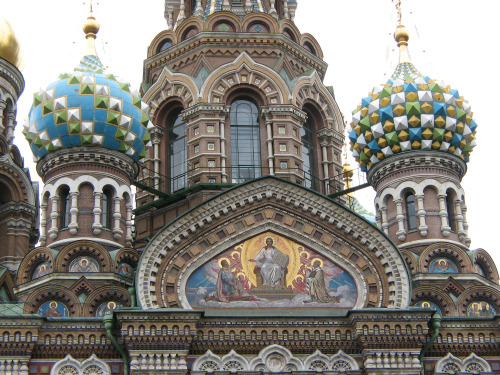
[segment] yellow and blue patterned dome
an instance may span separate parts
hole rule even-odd
[[[360,165],[362,170],[366,171],[379,162],[394,154],[416,150],[433,150],[453,154],[468,162],[470,154],[475,145],[476,124],[472,117],[471,107],[456,90],[442,82],[438,82],[420,74],[410,61],[406,50],[408,34],[401,24],[395,34],[400,50],[400,61],[393,74],[386,84],[374,88],[353,113],[353,119],[347,131],[353,155]]]
[[[25,124],[23,132],[29,143],[36,160],[38,160],[49,153],[61,149],[82,146],[96,146],[124,153],[139,162],[145,155],[146,150],[151,146],[149,129],[153,127],[147,114],[148,106],[142,102],[138,94],[131,92],[129,83],[120,83],[113,75],[104,73],[104,67],[94,51],[93,42],[99,25],[90,17],[84,28],[89,44],[86,54],[72,73],[59,75],[59,80],[49,85],[46,89],[34,94],[34,100],[29,116],[29,122]]]

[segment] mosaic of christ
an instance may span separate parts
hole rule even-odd
[[[325,257],[286,238],[273,233],[268,232],[252,238],[220,254],[196,270],[190,277],[186,286],[186,294],[191,307],[201,309],[216,308],[351,308],[356,304],[357,292],[353,278],[343,269]]]

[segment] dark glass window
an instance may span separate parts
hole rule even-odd
[[[248,100],[240,99],[234,101],[231,105],[230,115],[231,133],[231,151],[232,183],[241,183],[257,177],[261,176],[260,130],[259,128],[258,109],[256,105]]]
[[[60,199],[60,212],[61,228],[64,228],[68,227],[71,218],[70,213],[70,209],[71,207],[69,189],[67,188],[63,188],[62,190],[61,188]]]
[[[316,188],[316,181],[315,164],[314,153],[313,130],[313,123],[309,114],[306,120],[301,129],[302,153],[303,163],[303,169],[304,173],[305,181],[304,185],[309,188]]]
[[[415,205],[415,199],[414,194],[410,193],[409,192],[406,196],[406,209],[408,228],[409,231],[418,229],[417,228],[417,223]]]
[[[187,171],[186,148],[186,125],[180,116],[182,110],[180,107],[170,115],[167,122],[168,130],[168,149],[169,167],[170,189],[171,192],[183,189],[187,187]]]
[[[446,201],[448,217],[448,221],[452,232],[456,230],[455,219],[455,212],[453,195],[454,194],[449,191],[448,190],[446,197]]]
[[[112,206],[112,197],[113,197],[112,193],[109,189],[105,189],[102,198],[102,225],[106,228],[111,229],[112,225],[112,211],[113,213]]]

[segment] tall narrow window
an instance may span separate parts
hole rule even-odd
[[[112,198],[113,196],[111,190],[107,189],[105,189],[103,193],[102,200],[102,225],[106,228],[111,229],[112,223],[113,208],[112,203],[113,205]]]
[[[168,132],[168,149],[169,167],[170,191],[172,192],[186,188],[187,184],[187,171],[186,148],[186,125],[180,116],[182,109],[180,108],[171,113],[167,120]]]
[[[71,207],[69,190],[66,186],[66,188],[62,188],[60,191],[60,218],[61,228],[67,228],[70,222],[70,209]]]
[[[249,100],[240,99],[234,101],[231,105],[230,115],[231,133],[231,153],[232,183],[241,183],[257,177],[261,177],[261,163],[260,136],[258,112],[257,106]]]
[[[305,181],[304,185],[309,188],[316,188],[317,184],[316,183],[315,162],[314,153],[313,128],[313,123],[310,115],[308,115],[306,120],[301,129],[302,152],[303,164],[303,169]]]
[[[455,209],[454,205],[453,192],[449,191],[447,191],[446,198],[446,202],[448,217],[448,222],[452,232],[456,230],[455,223]]]
[[[408,231],[416,230],[417,228],[417,224],[415,206],[415,198],[413,193],[408,193],[406,196],[406,210],[408,227]]]

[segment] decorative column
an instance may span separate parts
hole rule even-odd
[[[155,126],[150,133],[151,139],[153,146],[153,168],[154,172],[153,181],[153,187],[158,190],[160,190],[160,167],[159,146],[163,137],[164,131],[162,127]],[[157,195],[154,200],[158,199]]]
[[[7,125],[5,131],[5,138],[8,144],[12,144],[14,128],[15,126],[15,114],[14,110],[9,110],[6,116],[7,118]]]
[[[47,223],[47,210],[48,204],[47,199],[44,198],[40,206],[41,210],[40,215],[40,244],[41,246],[45,246],[46,242],[47,231],[46,227]]]
[[[415,195],[416,202],[417,206],[417,210],[416,215],[418,216],[419,220],[419,226],[418,228],[420,232],[421,236],[425,237],[427,234],[428,227],[426,224],[426,218],[425,220],[426,212],[424,206],[424,195],[422,194],[420,195]]]
[[[180,6],[180,10],[178,15],[177,20],[173,27],[175,29],[176,25],[177,26],[186,18],[185,13],[185,0],[181,0]]]
[[[466,216],[467,212],[467,208],[465,202],[462,203],[462,208],[463,222],[465,234],[465,239],[464,241],[467,246],[470,246],[471,240],[469,236],[468,237],[468,232],[469,224],[468,224]]]
[[[291,18],[289,17],[288,0],[284,0],[284,17],[282,18],[287,19]]]
[[[101,218],[102,211],[101,206],[102,196],[103,192],[94,192],[94,207],[93,211],[94,217],[94,222],[92,225],[93,232],[96,236],[100,234],[102,229]]]
[[[383,206],[385,207],[380,207],[381,219],[381,227],[386,235],[389,235],[389,231],[388,229],[389,225],[387,221],[387,207]]]
[[[402,203],[402,199],[394,199],[394,203],[396,204],[396,217],[398,225],[398,230],[396,234],[398,238],[400,241],[404,241],[406,238],[406,231],[404,225],[404,221],[405,217],[403,213]]]
[[[272,116],[269,112],[265,114],[266,127],[267,137],[266,141],[267,147],[267,151],[268,155],[267,158],[268,162],[269,172],[270,175],[274,175],[274,163],[273,140],[272,127],[273,123],[272,118]]]
[[[0,100],[0,134],[3,134],[3,132],[5,128],[3,124],[4,112],[4,111],[6,107],[6,103],[4,100]]]
[[[464,242],[466,235],[466,233],[464,229],[464,216],[463,218],[461,203],[462,203],[460,199],[456,199],[454,200],[455,208],[455,217],[457,224],[457,231],[459,238],[460,242]]]
[[[228,178],[226,166],[227,160],[226,145],[227,141],[225,135],[225,121],[227,113],[230,111],[230,106],[225,106],[223,112],[220,117],[219,122],[220,133],[220,137],[221,163],[221,170],[222,174],[221,179],[222,183],[227,183],[228,181],[227,176]]]
[[[438,195],[439,205],[439,210],[440,208],[439,214],[441,218],[441,231],[444,237],[448,237],[450,235],[451,229],[448,222],[448,213],[446,207],[446,195]]]
[[[112,216],[114,224],[113,225],[113,235],[116,240],[120,239],[123,233],[123,232],[120,227],[120,220],[121,216],[120,209],[120,204],[122,200],[122,198],[118,197],[113,197],[113,204],[114,208],[113,212],[113,216]]]
[[[133,238],[132,233],[132,226],[133,228],[132,221],[132,204],[129,198],[126,203],[126,233],[125,238],[127,247],[132,247]]]
[[[50,238],[54,239],[57,237],[58,233],[58,225],[59,211],[58,213],[60,197],[58,196],[54,196],[50,199],[52,199],[52,207],[50,216],[51,218],[51,226],[48,232]]]
[[[324,192],[326,195],[330,194],[330,188],[329,165],[331,161],[328,158],[328,147],[331,143],[332,140],[331,133],[327,127],[318,131],[318,136],[320,144],[322,158],[321,163],[323,170],[323,177],[324,175],[323,182]]]
[[[201,18],[204,14],[201,2],[201,0],[197,0],[195,11],[194,10],[194,15]]]
[[[269,14],[274,18],[277,20],[279,17],[279,16],[276,10],[275,5],[275,0],[270,0],[270,7]]]
[[[68,225],[69,230],[72,235],[76,235],[78,230],[78,225],[77,221],[79,209],[78,211],[78,199],[79,193],[77,192],[70,192],[69,195],[71,204],[70,211],[70,222]]]

